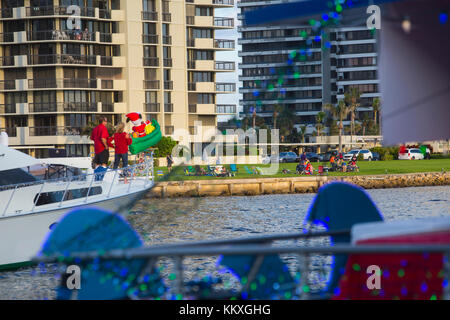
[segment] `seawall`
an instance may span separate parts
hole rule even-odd
[[[155,186],[146,197],[166,198],[164,197],[193,197],[216,196],[240,196],[253,195],[276,194],[315,193],[323,185],[335,181],[343,181],[355,184],[367,189],[395,188],[408,187],[450,185],[450,173],[434,172],[430,173],[393,174],[383,175],[341,176],[311,176],[276,178],[236,179],[197,180],[181,181],[157,182]]]

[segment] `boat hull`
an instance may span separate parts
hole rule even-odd
[[[76,208],[89,207],[97,207],[119,213],[124,213],[129,208],[149,190],[147,189],[140,191],[95,202],[70,208],[64,208],[43,212],[13,216],[0,219],[0,234],[3,239],[8,239],[8,241],[0,241],[0,270],[11,269],[30,264],[30,259],[39,252],[41,247],[50,231],[50,227],[56,223],[68,212]]]

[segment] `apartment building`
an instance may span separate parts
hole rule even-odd
[[[90,122],[95,122],[99,115],[105,116],[114,124],[125,120],[124,114],[134,111],[143,113],[145,119],[157,119],[164,135],[171,136],[177,128],[184,129],[191,134],[195,134],[194,121],[201,121],[205,128],[216,127],[217,115],[230,113],[236,106],[224,106],[216,104],[216,94],[235,92],[235,85],[231,83],[216,83],[216,72],[231,72],[235,70],[234,62],[216,60],[215,55],[218,50],[234,50],[234,41],[215,39],[215,30],[234,27],[233,19],[214,16],[214,9],[233,7],[233,0],[1,0],[0,18],[0,131],[6,131],[10,138],[10,145],[38,157],[47,156],[48,148],[64,148],[69,156],[87,156],[92,149],[92,142],[81,133]]]
[[[378,59],[376,34],[365,26],[330,28],[326,29],[326,40],[317,38],[309,24],[247,26],[243,25],[238,28],[240,35],[238,43],[242,45],[242,51],[238,53],[242,60],[238,67],[243,71],[240,79],[243,85],[240,89],[242,96],[240,103],[243,107],[242,115],[251,115],[255,109],[257,115],[264,118],[267,125],[273,125],[273,114],[276,109],[288,108],[294,115],[295,126],[308,125],[307,133],[312,133],[316,120],[316,114],[323,110],[323,105],[327,103],[335,104],[342,99],[350,87],[358,87],[361,93],[361,106],[357,111],[361,119],[365,113],[372,118],[372,99],[380,96],[377,68]],[[237,4],[241,11],[237,18],[242,19],[246,11],[258,9],[268,5],[282,3],[278,0],[270,1],[242,0]]]

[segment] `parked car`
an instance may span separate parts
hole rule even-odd
[[[376,152],[372,152],[373,158],[372,160],[375,161],[381,161],[381,158],[380,154]]]
[[[292,152],[281,152],[278,157],[278,162],[282,163],[293,162],[297,162],[298,158],[299,158],[296,153]]]
[[[339,154],[339,151],[337,150],[331,150],[327,152],[326,152],[322,157],[321,161],[326,162],[330,161],[331,156],[333,155],[335,156]]]
[[[424,156],[421,150],[417,148],[408,148],[405,153],[399,153],[398,159],[401,160],[423,160],[424,158]]]
[[[357,158],[360,154],[363,155],[363,160],[369,160],[369,161],[373,160],[373,155],[371,151],[367,149],[361,149],[359,150],[352,150],[349,152],[343,155],[344,162],[345,161],[349,161],[355,154]]]
[[[306,152],[306,158],[311,162],[317,162],[321,161],[321,157],[316,153],[312,152]]]

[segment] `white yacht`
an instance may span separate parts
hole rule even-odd
[[[38,252],[49,231],[60,219],[65,213],[77,207],[88,206],[95,206],[110,210],[117,213],[124,213],[153,186],[153,160],[149,157],[142,163],[128,167],[125,175],[122,169],[114,170],[108,170],[102,173],[94,173],[92,168],[79,168],[84,162],[84,167],[90,166],[90,161],[76,161],[69,158],[43,161],[27,155],[4,145],[0,144],[0,269],[13,268],[27,264],[31,257]],[[54,179],[47,175],[47,179],[40,179],[30,174],[30,168],[44,162],[47,166],[53,164],[61,165],[65,162],[80,169],[75,175]]]

